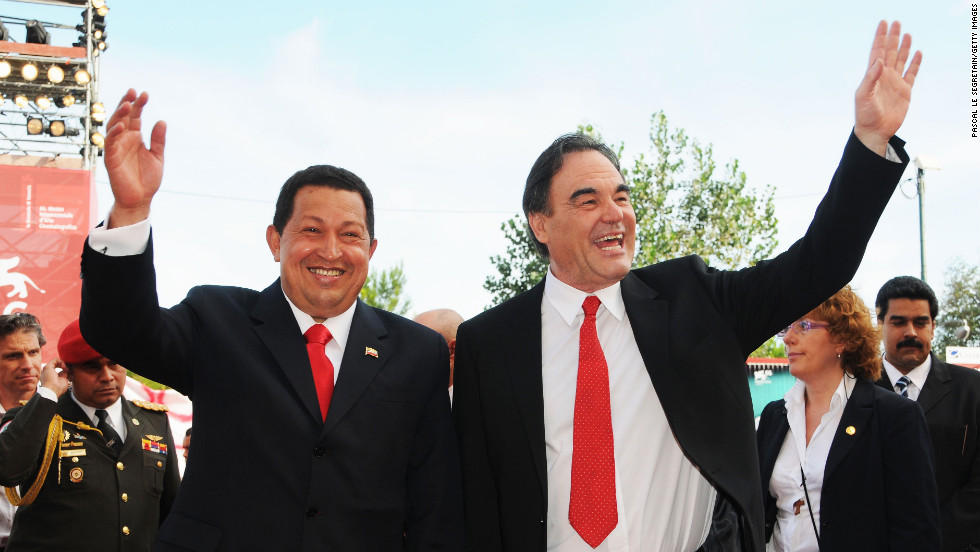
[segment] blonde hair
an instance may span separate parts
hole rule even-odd
[[[849,286],[845,287],[810,312],[805,318],[819,320],[828,323],[827,331],[843,346],[840,355],[842,367],[857,378],[874,381],[880,378],[881,364],[878,346],[880,339],[880,332],[872,323],[872,315],[865,303],[857,296]]]

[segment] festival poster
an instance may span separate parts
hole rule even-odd
[[[0,312],[7,314],[22,311],[36,315],[41,322],[48,344],[43,350],[44,362],[56,357],[56,342],[63,328],[78,316],[80,304],[80,254],[94,215],[95,205],[94,172],[89,170],[28,166],[0,165]]]

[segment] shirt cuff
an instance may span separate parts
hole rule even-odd
[[[90,231],[88,242],[90,247],[94,250],[105,255],[117,257],[142,254],[146,249],[149,242],[150,232],[150,223],[148,219],[131,225],[110,229],[101,224]]]
[[[48,399],[52,401],[57,402],[58,398],[57,394],[52,390],[43,386],[38,388],[37,394],[44,398]]]

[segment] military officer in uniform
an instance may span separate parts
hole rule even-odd
[[[23,407],[10,410],[0,423],[0,483],[8,487],[6,496],[19,505],[6,552],[39,550],[106,551],[150,551],[159,525],[170,510],[179,482],[176,451],[164,406],[122,398],[126,377],[125,369],[99,354],[83,340],[76,320],[63,331],[57,349],[66,369],[59,373],[52,362],[41,371],[41,388]]]

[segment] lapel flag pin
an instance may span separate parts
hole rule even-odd
[[[365,355],[367,356],[371,356],[375,358],[378,358],[378,352],[376,349],[369,347],[365,347]]]
[[[849,426],[845,429],[845,433],[852,436],[856,433],[856,430],[854,426]]]

